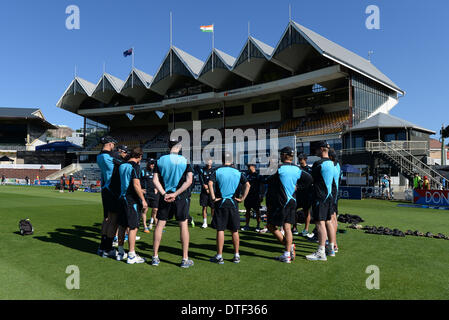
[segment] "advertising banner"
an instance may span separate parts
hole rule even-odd
[[[339,199],[344,199],[361,200],[362,198],[362,194],[361,187],[354,187],[344,186],[340,186],[339,189]]]
[[[413,190],[413,203],[416,204],[428,205],[437,206],[449,206],[449,190]]]

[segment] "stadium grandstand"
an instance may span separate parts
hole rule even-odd
[[[290,21],[274,48],[249,35],[237,57],[214,48],[204,62],[174,46],[170,47],[154,76],[134,68],[124,81],[107,73],[103,74],[96,84],[76,76],[71,82],[57,103],[58,107],[84,117],[84,150],[77,152],[81,162],[94,162],[100,147],[98,140],[104,133],[109,133],[128,146],[142,146],[147,156],[156,157],[165,151],[170,132],[177,127],[192,130],[193,121],[201,121],[202,130],[210,128],[226,129],[239,128],[255,128],[278,129],[280,136],[294,137],[297,149],[309,154],[315,142],[325,139],[337,150],[342,149],[342,133],[377,113],[388,113],[398,102],[399,97],[405,94],[394,82],[367,60],[294,21]]]

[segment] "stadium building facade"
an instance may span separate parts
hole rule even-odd
[[[142,146],[152,157],[165,150],[170,132],[176,128],[192,129],[192,121],[201,121],[202,130],[210,128],[228,129],[232,128],[279,129],[279,135],[296,137],[297,150],[310,154],[314,142],[325,139],[338,150],[342,148],[342,133],[377,113],[388,113],[398,102],[398,98],[406,93],[369,61],[299,24],[291,20],[287,26],[276,46],[272,47],[251,36],[246,40],[237,58],[214,48],[205,62],[174,46],[169,49],[154,76],[134,68],[124,81],[105,72],[96,84],[78,77],[74,78],[58,102],[56,106],[84,117],[86,134],[83,155],[95,154],[100,147],[97,138],[108,132],[129,146]]]

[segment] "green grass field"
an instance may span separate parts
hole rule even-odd
[[[349,229],[346,234],[338,234],[338,240],[340,251],[335,258],[330,257],[327,262],[309,262],[303,257],[316,249],[316,245],[296,236],[297,260],[291,264],[283,264],[273,259],[282,253],[282,248],[270,233],[241,232],[241,264],[232,264],[232,246],[230,234],[226,232],[224,265],[216,265],[208,261],[215,253],[215,233],[213,229],[199,229],[201,218],[197,194],[192,199],[191,214],[197,222],[197,227],[191,229],[190,257],[196,262],[194,268],[184,269],[179,267],[181,252],[178,227],[173,223],[168,225],[160,250],[161,265],[155,268],[148,264],[130,265],[110,259],[101,258],[95,254],[99,244],[99,234],[102,211],[100,195],[87,193],[61,194],[51,188],[38,187],[0,186],[0,236],[2,241],[0,264],[0,299],[226,299],[260,300],[265,299],[443,299],[449,298],[448,255],[449,241],[408,236],[404,238],[366,234],[362,231]],[[340,201],[340,212],[359,215],[367,221],[363,224],[436,233],[441,232],[447,234],[449,230],[449,211],[441,210],[413,209],[396,207],[396,203],[378,200]],[[368,290],[364,284],[368,276],[365,271],[370,264],[380,268],[380,290]],[[70,265],[77,265],[80,271],[80,290],[66,289],[66,268]],[[137,253],[151,261],[152,234],[138,233],[142,238],[137,245]],[[30,217],[35,229],[35,235],[22,237],[18,233],[18,220]]]

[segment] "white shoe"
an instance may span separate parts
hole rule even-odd
[[[119,251],[116,258],[117,261],[121,261],[127,259],[128,256],[126,252],[120,253]]]
[[[205,229],[206,227],[207,229],[208,225],[207,223],[203,223],[201,228]]]
[[[127,260],[127,264],[135,264],[144,263],[145,261],[145,259],[136,254],[136,255],[132,257],[130,256],[128,256]]]
[[[149,226],[149,230],[152,230],[153,228],[153,224],[150,224]]]
[[[325,253],[318,251],[315,252],[315,253],[306,256],[306,259],[310,261],[327,261],[327,258]]]
[[[307,235],[307,239],[308,238],[310,239],[314,237],[314,233],[312,232],[313,233],[308,233]]]
[[[142,238],[140,236],[136,236],[136,241],[138,241]]]

